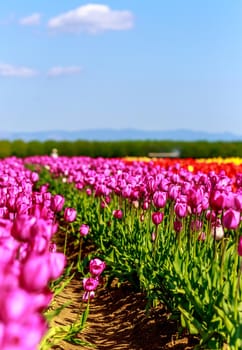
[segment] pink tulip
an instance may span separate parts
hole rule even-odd
[[[152,215],[152,222],[157,226],[162,222],[164,217],[164,213],[162,212],[153,212]]]
[[[89,196],[91,196],[92,192],[93,191],[89,188],[86,189],[86,194]]]
[[[239,256],[242,256],[242,235],[239,239],[238,250],[238,252]]]
[[[97,287],[99,283],[97,279],[90,277],[88,278],[84,278],[83,281],[83,286],[84,290],[90,292],[90,291],[94,291]]]
[[[13,224],[11,231],[12,236],[16,239],[24,242],[29,241],[33,238],[33,234],[31,231],[31,229],[36,222],[36,218],[34,216],[30,216],[26,214],[22,214],[17,216]]]
[[[64,220],[67,222],[71,222],[75,221],[77,214],[77,213],[76,209],[68,207],[66,209],[65,207],[64,214]]]
[[[226,205],[226,197],[225,193],[217,190],[212,192],[211,191],[210,198],[210,204],[213,210],[218,211],[224,209]]]
[[[49,256],[49,267],[50,279],[54,280],[55,279],[59,277],[60,277],[64,270],[64,268],[66,264],[66,258],[64,254],[62,253],[56,252],[54,253],[50,253]]]
[[[145,210],[147,210],[149,207],[149,202],[148,201],[144,201],[142,205],[142,209]]]
[[[230,229],[236,229],[240,224],[241,219],[240,216],[240,212],[237,211],[230,208],[224,212],[222,222],[225,228]]]
[[[16,320],[16,321],[24,317],[28,317],[29,314],[33,311],[33,307],[31,304],[31,298],[29,294],[23,289],[19,288],[15,288],[15,289],[3,291],[1,292],[0,307],[0,318],[3,322],[7,322]]]
[[[153,231],[151,235],[151,240],[154,242],[156,239],[156,235],[157,237],[156,232]]]
[[[82,236],[86,236],[89,232],[90,228],[87,224],[82,224],[80,227],[80,233]]]
[[[20,277],[20,281],[21,287],[29,291],[37,292],[42,291],[45,289],[51,279],[50,272],[49,261],[49,255],[46,254],[42,255],[36,255],[32,254],[34,255],[29,256],[23,265],[21,270]]]
[[[113,212],[113,216],[118,219],[122,219],[123,215],[123,214],[122,210],[114,210]]]
[[[182,218],[188,215],[188,208],[187,203],[183,202],[176,202],[175,207],[174,205],[174,210],[176,214],[179,218]]]
[[[98,258],[94,258],[96,259],[92,259],[89,264],[89,270],[92,275],[96,277],[97,276],[98,276],[102,273],[106,266],[106,263]]]
[[[181,191],[181,187],[178,185],[170,184],[169,188],[168,193],[170,199],[175,200],[179,197]]]
[[[153,196],[153,202],[155,207],[159,209],[160,208],[161,208],[165,207],[167,199],[167,194],[166,192],[156,191]]]
[[[65,202],[65,198],[61,195],[59,195],[57,194],[53,196],[51,200],[51,209],[55,212],[60,212],[63,208]]]
[[[178,220],[175,220],[173,226],[174,224],[174,229],[176,232],[177,233],[181,232],[182,228],[182,222]]]
[[[1,350],[30,350],[37,349],[42,338],[47,331],[47,326],[46,322],[42,316],[37,314],[33,314],[29,319],[25,319],[25,322],[14,321],[10,322],[5,325],[3,333],[2,338]]]

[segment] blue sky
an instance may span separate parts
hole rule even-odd
[[[159,0],[153,1],[137,0],[93,2],[62,0],[8,0],[0,2],[0,109],[1,131],[76,130],[98,128],[137,128],[145,130],[167,130],[181,128],[214,132],[231,132],[242,135],[242,0]]]

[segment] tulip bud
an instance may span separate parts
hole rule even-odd
[[[144,201],[142,207],[143,210],[147,210],[149,207],[149,202],[148,201]]]
[[[153,231],[151,235],[151,240],[154,242],[156,239],[156,232]]]
[[[123,215],[123,214],[122,210],[114,210],[113,212],[113,216],[118,219],[122,219]]]
[[[212,225],[211,234],[214,238],[215,240],[219,240],[223,238],[224,236],[224,232],[223,227],[224,226],[220,225],[214,224],[216,225]]]
[[[174,229],[176,232],[177,233],[181,232],[182,228],[182,222],[178,220],[176,220],[175,222],[174,220],[173,226],[174,224]]]

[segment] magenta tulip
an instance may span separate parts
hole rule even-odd
[[[36,217],[27,215],[28,214],[23,214],[17,216],[13,224],[11,231],[12,236],[16,239],[23,242],[30,241],[34,236],[34,235],[31,230],[33,226],[36,222]]]
[[[237,229],[240,224],[241,219],[240,216],[240,212],[237,211],[230,208],[224,212],[222,222],[225,228],[230,229]]]
[[[71,222],[75,221],[77,214],[77,213],[76,209],[68,207],[66,209],[65,207],[64,214],[64,220],[67,222]]]
[[[161,208],[165,207],[167,199],[167,194],[166,192],[156,191],[153,196],[153,202],[155,207],[157,208]]]
[[[239,239],[238,250],[238,252],[239,256],[242,256],[242,235]]]
[[[97,279],[90,277],[88,278],[84,278],[83,281],[83,286],[84,290],[90,292],[90,291],[94,291],[97,287],[99,283]]]
[[[162,222],[164,217],[164,213],[162,212],[156,212],[152,213],[152,222],[157,226]]]
[[[179,218],[182,218],[188,215],[188,208],[187,203],[183,202],[176,202],[175,207],[174,205],[174,210],[176,214]]]
[[[88,235],[90,228],[87,224],[82,224],[80,227],[80,233],[83,237],[84,236]]]
[[[59,195],[57,194],[53,196],[51,200],[51,209],[55,212],[60,212],[63,208],[65,202],[65,198],[61,195]]]
[[[122,210],[114,210],[113,212],[113,216],[118,219],[122,219],[123,215],[123,214]]]
[[[89,269],[90,273],[94,276],[98,276],[102,273],[106,266],[106,263],[100,259],[98,258],[94,258],[96,259],[92,259],[89,264]]]

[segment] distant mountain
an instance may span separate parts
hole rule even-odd
[[[200,140],[211,141],[242,141],[242,136],[226,132],[224,133],[212,133],[201,131],[195,131],[187,129],[167,130],[150,130],[128,129],[85,129],[87,130],[71,131],[56,130],[50,131],[28,132],[0,132],[0,139],[6,139],[12,141],[18,139],[26,141],[38,140],[39,141],[54,140],[59,141],[63,140],[72,141],[78,140],[101,141],[139,140],[160,140],[183,141],[196,141]]]

